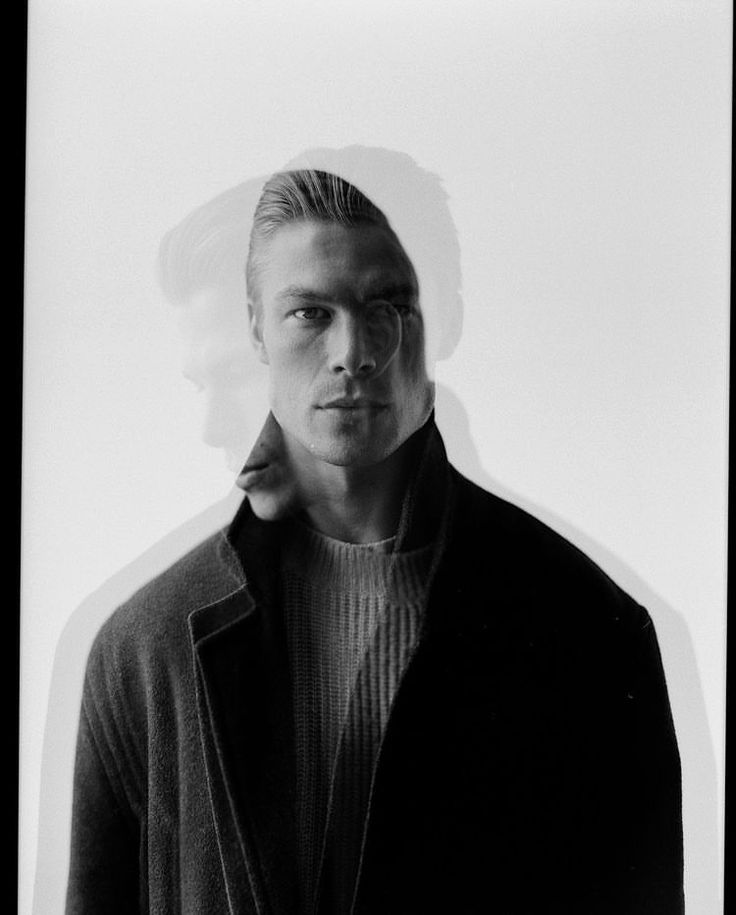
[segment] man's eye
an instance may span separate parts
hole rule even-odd
[[[375,300],[374,307],[377,313],[383,312],[388,313],[388,312],[397,313],[400,317],[404,317],[413,313],[414,309],[412,303],[408,301],[399,299],[391,299],[389,300]]]
[[[393,301],[393,306],[400,316],[408,316],[414,313],[414,307],[412,303],[404,301]]]
[[[329,317],[329,314],[326,309],[318,307],[303,307],[305,308],[296,309],[292,314],[298,319],[304,321],[312,321],[324,319]]]
[[[413,305],[411,302],[402,300],[391,300],[389,304],[390,308],[402,318],[408,317],[414,314],[415,310]]]

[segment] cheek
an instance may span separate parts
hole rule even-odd
[[[404,339],[404,345],[402,349],[402,366],[405,377],[411,382],[419,383],[427,380],[423,327],[417,323],[408,329]]]
[[[288,422],[288,417],[295,417],[303,411],[305,404],[310,401],[313,388],[313,374],[310,361],[297,349],[290,348],[280,350],[272,355],[269,370],[269,383],[270,401],[274,410],[282,420]]]
[[[300,379],[303,379],[305,372],[304,362],[292,353],[286,352],[282,352],[277,359],[272,358],[270,366],[271,386],[283,390],[291,388],[298,388],[301,383]]]
[[[320,368],[324,363],[321,340],[296,338],[291,340],[280,340],[278,344],[269,348],[269,362],[272,387],[283,389],[291,388],[301,390],[320,373]]]

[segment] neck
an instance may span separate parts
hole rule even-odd
[[[338,540],[354,543],[367,543],[387,539],[396,533],[410,466],[410,442],[406,442],[391,455],[379,463],[364,467],[332,465],[314,458],[312,454],[287,434],[285,440],[292,467],[297,477],[298,487],[303,496],[302,502],[303,512],[309,525],[321,533]]]

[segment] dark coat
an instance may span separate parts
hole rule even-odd
[[[465,480],[448,465],[434,425],[427,433],[423,462],[402,515],[398,546],[412,547],[419,531],[436,531],[434,572],[424,631],[396,696],[377,765],[354,912],[358,915],[410,915],[436,912],[505,915],[677,915],[683,911],[679,759],[656,636],[649,615],[584,555],[536,519]],[[79,734],[67,913],[131,913],[298,913],[294,869],[294,767],[289,674],[274,570],[278,568],[279,524],[255,519],[245,501],[229,530],[209,539],[142,590],[108,620],[95,641],[88,663]]]

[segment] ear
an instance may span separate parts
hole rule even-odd
[[[262,334],[261,319],[257,308],[249,297],[247,302],[249,322],[249,330],[251,341],[261,362],[267,365],[269,362]]]

